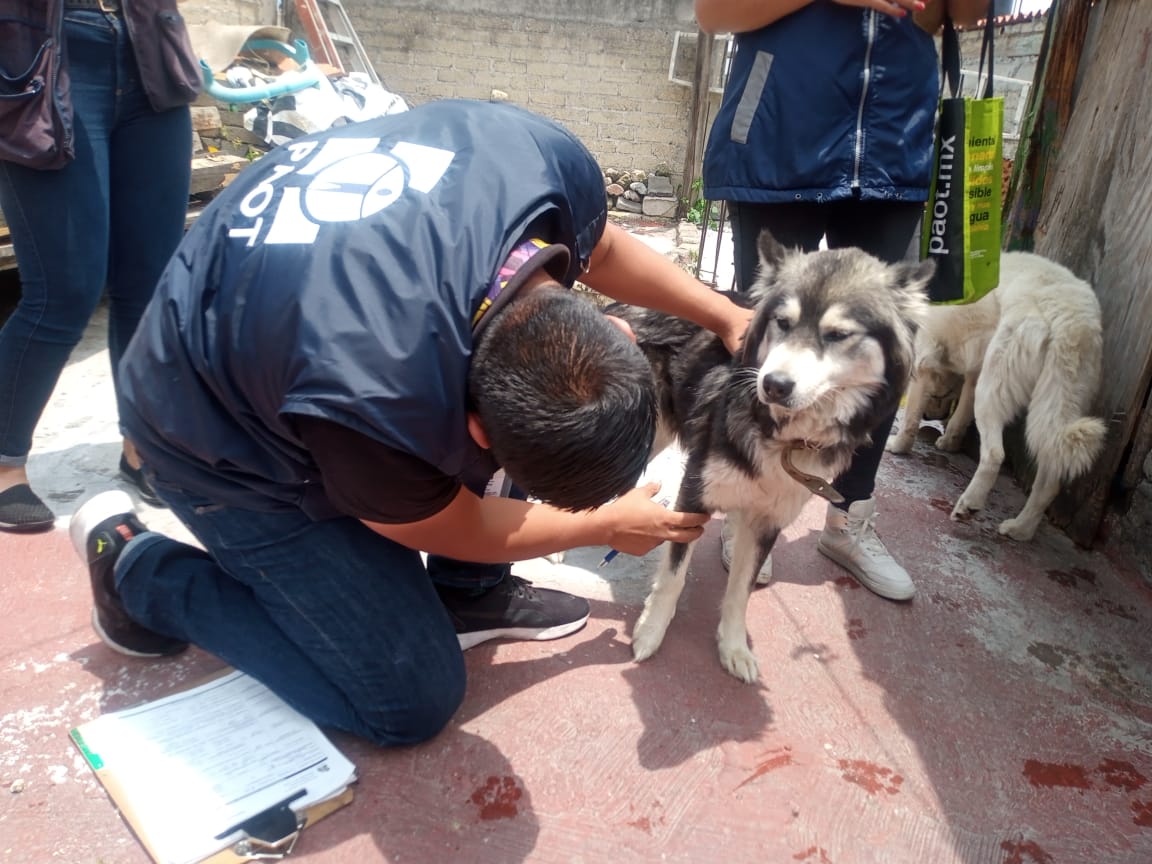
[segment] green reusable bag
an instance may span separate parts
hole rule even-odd
[[[937,127],[932,181],[922,227],[921,258],[936,261],[936,270],[927,292],[932,303],[955,305],[975,302],[998,285],[1001,242],[1003,97],[993,97],[992,18],[986,20],[981,66],[982,75],[985,52],[988,57],[988,81],[980,98],[958,97],[959,67],[959,45],[951,20],[946,18],[942,49],[946,79],[952,95],[941,100]]]

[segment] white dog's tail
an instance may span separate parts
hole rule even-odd
[[[1028,448],[1043,447],[1048,449],[1031,450],[1035,453],[1051,454],[1052,466],[1060,470],[1060,483],[1066,483],[1088,472],[1104,447],[1104,440],[1108,430],[1103,421],[1096,417],[1078,417],[1070,423],[1053,430],[1044,430],[1043,444],[1037,444],[1032,433],[1032,418],[1030,413],[1028,425]]]
[[[1059,470],[1062,484],[1088,472],[1103,448],[1107,432],[1105,424],[1099,418],[1084,416],[1099,386],[1102,339],[1098,327],[1065,327],[1051,330],[1051,341],[1044,352],[1041,369],[1028,409],[1026,436],[1028,448],[1034,456],[1038,454]]]

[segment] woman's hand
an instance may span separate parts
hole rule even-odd
[[[921,0],[833,0],[842,5],[854,6],[875,10],[896,17],[904,17],[909,14],[923,12],[927,4]]]
[[[600,508],[599,513],[609,533],[609,545],[620,552],[637,556],[644,555],[665,541],[690,542],[700,537],[710,516],[706,514],[684,513],[668,509],[653,499],[659,490],[661,484],[653,482],[637,488]]]

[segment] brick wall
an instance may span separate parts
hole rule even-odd
[[[677,29],[695,31],[688,3],[688,20],[657,4],[662,20],[611,20],[603,15],[621,14],[587,0],[571,0],[561,9],[540,12],[540,18],[519,9],[459,11],[460,3],[449,0],[405,6],[371,0],[344,0],[362,42],[385,86],[415,104],[447,97],[489,98],[493,90],[506,92],[510,101],[560,121],[585,143],[604,167],[651,169],[664,161],[678,177],[685,156],[691,92],[666,80],[674,33]]]

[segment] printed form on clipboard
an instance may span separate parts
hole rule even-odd
[[[236,850],[236,861],[248,857],[254,825],[278,813],[289,821],[284,837],[352,799],[349,786],[356,778],[354,765],[337,750],[319,728],[254,679],[236,671],[192,688],[133,708],[105,714],[72,730],[70,735],[139,839],[158,864],[195,864],[226,850]],[[280,841],[280,835],[262,840]]]

